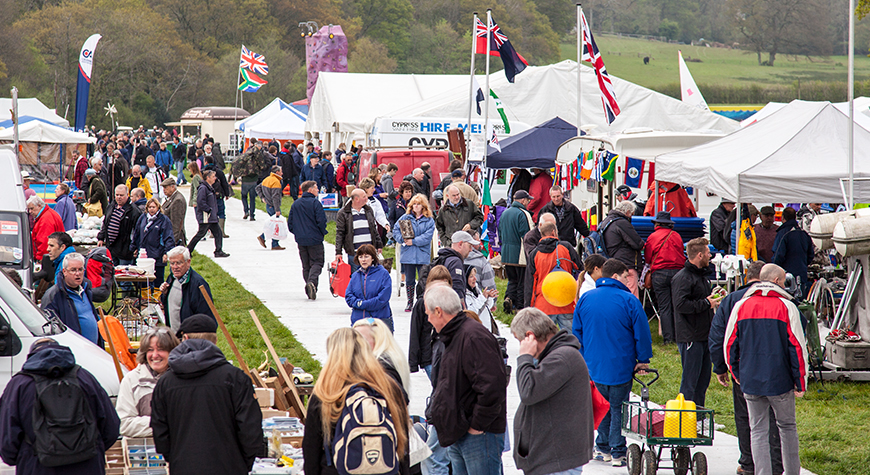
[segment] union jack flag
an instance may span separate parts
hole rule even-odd
[[[526,60],[514,49],[507,37],[495,22],[490,18],[489,30],[491,31],[490,51],[490,55],[500,57],[503,61],[505,73],[509,81],[513,83],[516,75],[523,71],[528,64]],[[478,54],[486,54],[487,46],[486,42],[487,34],[487,27],[480,18],[475,18],[475,29],[476,45],[475,52]]]
[[[252,72],[264,75],[268,75],[268,65],[266,64],[264,56],[248,50],[243,44],[241,48],[240,64],[240,68],[247,69]]]
[[[602,103],[608,124],[612,123],[620,113],[620,109],[618,105],[612,83],[585,17],[581,10],[581,16],[583,36],[582,38],[583,50],[581,60],[591,62],[595,70],[598,80]]]

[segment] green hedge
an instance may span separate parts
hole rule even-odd
[[[698,88],[702,91],[707,104],[765,104],[769,102],[789,102],[794,100],[843,102],[847,100],[847,87],[846,82],[832,81],[796,81],[789,85],[756,84],[746,85],[699,84]],[[671,83],[666,85],[651,88],[659,92],[677,99],[681,98],[680,83]],[[870,95],[870,80],[865,81],[856,81],[854,85],[854,93],[855,97]]]

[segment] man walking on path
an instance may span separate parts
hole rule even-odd
[[[281,167],[274,164],[271,168],[271,174],[266,178],[256,187],[257,193],[266,205],[267,212],[270,216],[281,217],[281,202],[283,197],[282,178],[283,173]],[[281,246],[278,240],[271,239],[271,250],[284,250],[285,248]],[[262,247],[266,248],[265,238],[265,234],[260,234],[257,239]]]
[[[785,282],[785,271],[774,263],[762,267],[761,282],[750,287],[731,313],[726,330],[724,351],[728,367],[735,381],[741,385],[748,407],[753,459],[756,475],[772,475],[769,441],[769,408],[774,410],[781,439],[784,474],[800,474],[799,445],[795,412],[795,398],[803,396],[807,388],[808,358],[805,337],[800,318],[800,313],[789,294],[772,281]]]
[[[348,202],[338,213],[336,219],[336,235],[335,242],[336,258],[341,259],[342,251],[347,252],[347,258],[353,273],[360,267],[354,262],[355,251],[364,244],[372,244],[380,255],[383,245],[378,232],[373,210],[368,206],[366,192],[358,188],[351,193],[351,198]]]
[[[580,258],[573,247],[568,242],[558,240],[558,231],[554,223],[544,223],[540,227],[542,238],[536,248],[532,251],[528,260],[526,282],[524,289],[526,307],[534,307],[546,313],[560,329],[571,331],[575,303],[573,299],[568,305],[558,306],[551,304],[543,295],[543,281],[556,267],[573,275],[577,274],[583,268]]]
[[[327,233],[326,224],[326,216],[321,203],[317,198],[318,191],[316,181],[307,181],[302,184],[303,195],[295,201],[290,210],[287,222],[289,231],[294,234],[302,264],[303,279],[306,283],[305,291],[308,298],[312,300],[316,299],[317,289],[320,275],[325,262],[323,240]]]
[[[474,203],[462,197],[460,190],[455,185],[451,185],[446,188],[446,201],[439,211],[435,222],[437,231],[438,231],[442,247],[450,247],[451,243],[450,238],[456,231],[466,231],[464,232],[480,231],[484,219],[482,213]]]
[[[178,191],[176,182],[173,177],[169,177],[161,183],[167,196],[161,207],[162,211],[170,220],[172,224],[174,244],[179,245],[185,245],[187,241],[184,226],[187,208],[187,201],[181,192]]]
[[[555,216],[559,234],[559,240],[568,242],[572,246],[576,246],[576,233],[580,233],[582,237],[589,237],[590,231],[579,209],[570,202],[565,199],[562,188],[558,185],[554,185],[549,189],[550,202],[544,205],[540,211],[538,217],[545,213],[550,213]]]

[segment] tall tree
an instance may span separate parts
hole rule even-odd
[[[356,38],[368,37],[385,46],[392,57],[403,57],[406,53],[411,40],[412,21],[414,12],[410,0],[344,0],[344,8],[346,17],[355,20],[359,27]]]
[[[446,20],[442,20],[433,27],[426,25],[419,25],[416,29],[417,40],[410,45],[406,59],[401,62],[400,71],[404,73],[427,74],[457,74],[468,73],[469,62],[470,58],[471,34],[467,34],[465,38],[461,37]]]
[[[365,37],[359,40],[352,46],[348,60],[348,66],[349,72],[356,73],[395,73],[397,66],[397,61],[389,56],[387,49],[385,46],[369,38]]]
[[[774,66],[777,53],[829,54],[830,48],[829,36],[826,31],[829,18],[823,0],[729,0],[729,6],[736,29],[745,39],[752,50],[756,52],[759,65]],[[762,53],[767,53],[768,57],[767,61],[762,61]],[[824,38],[828,39],[827,46]]]

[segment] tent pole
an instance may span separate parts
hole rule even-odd
[[[474,86],[476,50],[476,42],[477,38],[476,29],[478,13],[474,11],[473,15],[472,36],[471,59],[470,63],[469,94],[469,105],[468,120],[465,137],[466,143],[466,151],[470,151],[472,124],[472,113],[476,100],[476,91],[474,91]],[[462,157],[466,160],[467,160],[467,157]]]
[[[657,214],[659,211],[659,202],[658,193],[659,187],[658,180],[654,180],[654,190],[653,194],[654,204],[654,212]]]
[[[484,113],[485,126],[484,129],[485,139],[484,154],[482,163],[483,165],[482,169],[486,169],[488,154],[489,142],[491,138],[489,114],[490,90],[490,60],[491,44],[492,26],[491,9],[487,9],[487,37],[486,60],[486,69],[485,67],[486,81],[485,108]]]
[[[849,131],[848,135],[849,141],[848,159],[849,187],[848,203],[845,204],[849,210],[854,209],[854,44],[855,22],[855,0],[849,0],[849,21],[848,64],[848,90],[849,112]]]
[[[582,35],[583,35],[581,23],[582,7],[579,1],[576,5],[576,18],[577,46],[577,114],[576,118],[577,136],[581,135],[581,71],[580,66],[582,58]]]

